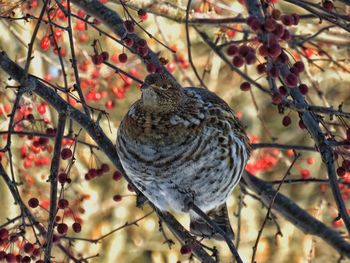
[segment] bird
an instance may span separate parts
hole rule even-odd
[[[240,180],[249,157],[251,149],[247,135],[242,124],[228,104],[214,93],[206,89],[198,87],[191,87],[183,88],[172,75],[164,73],[153,73],[148,75],[141,86],[142,96],[131,106],[119,125],[117,136],[116,149],[124,170],[137,189],[141,192],[161,211],[174,211],[190,214],[190,232],[196,236],[205,237],[223,240],[222,236],[214,231],[203,219],[191,210],[191,204],[195,204],[215,222],[231,240],[235,237],[229,221],[226,201]]]

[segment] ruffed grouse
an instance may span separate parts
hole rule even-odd
[[[190,212],[191,219],[190,230],[193,234],[201,236],[211,236],[220,240],[220,235],[214,235],[211,228],[188,207],[191,201],[205,212],[233,239],[233,234],[227,214],[226,200],[239,181],[249,156],[250,148],[247,137],[241,123],[227,104],[215,94],[205,89],[192,87],[188,88],[183,88],[167,74],[148,74],[141,88],[143,97],[132,105],[122,121],[118,131],[117,144],[117,151],[126,173],[138,189],[155,205],[160,209],[165,211],[172,210],[184,212]]]

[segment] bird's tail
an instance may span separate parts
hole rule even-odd
[[[234,239],[234,233],[231,227],[229,220],[226,202],[215,209],[211,210],[207,213],[210,218],[225,232],[228,237],[232,240]],[[223,240],[222,236],[214,231],[211,226],[210,226],[201,218],[196,215],[195,216],[191,214],[190,223],[190,231],[193,235],[213,238],[219,240]]]

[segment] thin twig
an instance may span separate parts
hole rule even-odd
[[[58,123],[55,142],[53,153],[52,163],[51,164],[49,180],[50,184],[50,205],[48,225],[47,233],[46,238],[46,246],[45,250],[44,257],[45,262],[49,262],[51,259],[51,253],[53,233],[55,223],[55,219],[57,212],[57,186],[58,182],[57,180],[57,176],[59,169],[59,165],[63,136],[65,128],[66,121],[67,115],[62,111],[59,115]]]
[[[190,8],[191,4],[191,0],[188,0],[186,11],[186,19],[185,26],[186,34],[187,48],[189,63],[190,63],[193,70],[202,87],[208,89],[203,80],[200,76],[195,65],[194,66],[192,55],[191,47],[191,43],[189,33],[189,24],[188,26]]]
[[[296,162],[300,156],[301,155],[295,154],[294,158],[291,164],[283,177],[281,181],[277,187],[276,191],[268,207],[268,209],[264,220],[258,233],[255,243],[253,247],[253,252],[251,262],[253,263],[255,262],[255,258],[259,242],[261,236],[264,228],[266,224],[268,219],[269,219],[272,208],[278,193],[284,181],[289,174],[290,176],[290,172]]]

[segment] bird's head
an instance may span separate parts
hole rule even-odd
[[[142,102],[144,107],[150,110],[155,111],[159,111],[166,112],[175,110],[180,104],[184,98],[184,94],[180,85],[172,77],[162,73],[155,73],[147,76],[144,81],[143,85],[141,86],[142,96]]]

